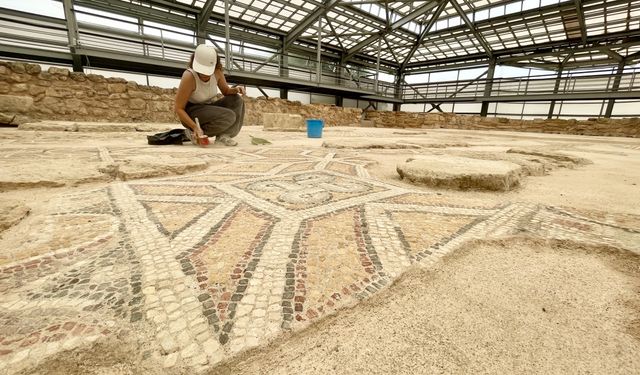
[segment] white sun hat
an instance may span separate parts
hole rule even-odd
[[[193,63],[193,70],[201,74],[208,75],[212,75],[215,69],[216,64],[217,60],[217,53],[214,47],[202,44],[198,45],[195,51]]]

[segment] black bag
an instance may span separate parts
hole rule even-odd
[[[186,141],[189,141],[185,133],[184,129],[172,129],[172,130],[147,136],[148,144],[151,145],[166,145],[181,144]]]

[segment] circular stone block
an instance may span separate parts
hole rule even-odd
[[[520,166],[511,162],[475,159],[463,157],[440,155],[423,156],[418,159],[408,159],[405,163],[397,165],[397,171],[401,177],[413,183],[436,187],[463,190],[480,190],[507,191],[519,186],[522,170]]]

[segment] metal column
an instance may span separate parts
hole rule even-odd
[[[378,91],[379,77],[380,67],[380,63],[381,43],[382,38],[381,36],[378,40],[377,54],[376,67],[376,73],[374,87],[374,91],[377,95]]]
[[[225,0],[225,12],[224,16],[225,20],[225,36],[226,40],[225,53],[225,60],[226,70],[230,70],[232,66],[232,52],[230,42],[230,33],[229,10],[229,0]]]
[[[395,89],[395,93],[394,97],[399,98],[403,97],[402,96],[402,82],[404,81],[405,77],[404,73],[402,71],[398,70],[396,76]],[[393,103],[393,111],[397,111],[395,112],[401,111],[401,103]]]
[[[492,82],[494,75],[495,68],[496,62],[495,58],[492,58],[489,63],[489,67],[487,72],[487,76],[486,80],[484,93],[483,97],[486,98],[482,101],[481,112],[481,116],[486,117],[488,113],[489,102],[485,100],[491,96],[492,88]]]
[[[560,84],[560,80],[562,76],[563,70],[563,64],[560,64],[559,67],[553,91],[554,97],[558,92]],[[552,100],[550,104],[550,106],[547,119],[552,119],[554,110],[555,108],[556,100]]]
[[[279,58],[279,73],[280,77],[289,77],[288,64],[288,58],[286,50],[284,47],[284,37],[281,37],[281,41],[283,46],[280,51]],[[280,88],[280,99],[288,99],[288,88]]]
[[[321,41],[322,33],[321,35],[322,27],[322,18],[319,18],[318,21],[317,43],[317,83],[320,84],[321,82],[321,74],[322,70],[321,63]]]
[[[619,88],[621,81],[622,74],[623,74],[626,61],[622,60],[618,65],[616,74],[611,91],[612,92],[617,92]],[[605,118],[610,118],[612,114],[613,109],[615,102],[615,98],[610,98],[605,113]]]
[[[341,86],[343,85],[343,80],[345,80],[344,75],[344,70],[345,70],[344,66],[340,63],[344,54],[340,52],[340,59],[338,63],[337,64],[337,72],[338,80],[337,84]],[[335,97],[337,106],[342,107],[344,106],[344,97],[341,95],[336,95]]]
[[[83,72],[83,67],[82,60],[81,56],[76,53],[76,48],[79,43],[79,35],[78,30],[77,23],[73,9],[73,0],[63,0],[63,5],[65,16],[67,28],[67,32],[69,45],[69,49],[72,55],[73,65],[73,72]]]

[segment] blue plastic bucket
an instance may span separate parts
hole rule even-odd
[[[322,132],[324,124],[324,120],[320,119],[308,119],[306,120],[307,128],[307,133],[309,138],[321,138],[322,136]]]

